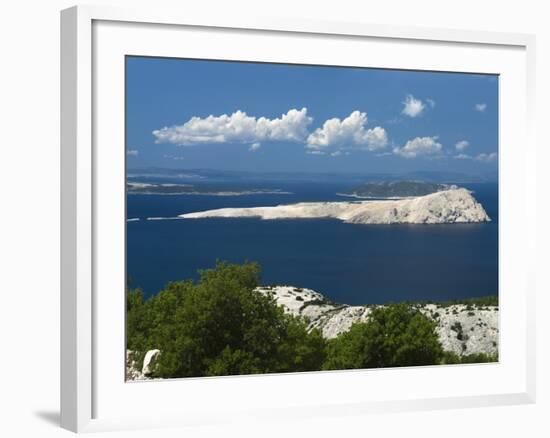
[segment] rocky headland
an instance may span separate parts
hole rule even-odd
[[[374,200],[343,202],[304,202],[293,204],[262,207],[238,208],[224,208],[183,214],[178,217],[185,219],[196,219],[218,217],[230,218],[255,217],[266,220],[283,219],[298,219],[329,218],[338,219],[346,223],[363,224],[433,224],[486,222],[491,220],[480,203],[478,203],[469,190],[462,188],[453,188],[433,193],[427,195],[395,200]]]

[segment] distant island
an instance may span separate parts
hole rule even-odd
[[[288,219],[335,218],[347,223],[364,224],[396,224],[400,223],[425,224],[487,222],[491,220],[480,203],[479,204],[468,190],[463,188],[452,188],[427,195],[397,200],[383,200],[340,202],[306,202],[293,204],[264,207],[240,208],[225,208],[182,214],[179,218],[192,219],[219,217],[258,217],[265,220],[280,219]]]
[[[127,182],[127,194],[152,195],[198,195],[221,196],[238,196],[264,194],[292,194],[279,189],[247,189],[231,188],[220,186],[198,186],[190,184],[156,183],[134,182]]]
[[[169,168],[148,167],[144,168],[128,168],[127,177],[136,181],[151,178],[163,180],[170,182],[229,182],[233,183],[276,182],[338,182],[347,183],[352,187],[359,186],[367,181],[372,183],[394,181],[421,181],[435,183],[447,183],[451,181],[455,183],[472,183],[497,182],[498,178],[496,172],[489,172],[482,175],[473,173],[426,171],[416,171],[395,173],[391,172],[327,172],[295,171],[276,171],[264,172],[195,168]]]
[[[394,182],[368,182],[341,193],[338,195],[362,198],[376,198],[397,199],[401,198],[422,196],[455,188],[457,186],[430,182],[412,181],[396,181]]]

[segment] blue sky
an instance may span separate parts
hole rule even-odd
[[[413,171],[448,171],[474,174],[495,173],[498,160],[498,77],[490,75],[268,64],[134,57],[128,57],[126,75],[126,119],[128,168],[149,166],[191,169],[202,168],[253,171],[270,171],[395,173]]]

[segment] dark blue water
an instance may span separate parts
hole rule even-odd
[[[147,295],[157,293],[169,280],[198,279],[197,270],[213,267],[217,259],[238,263],[255,260],[262,265],[262,283],[267,284],[287,284],[313,289],[338,302],[353,304],[379,303],[408,300],[446,300],[487,295],[498,293],[498,190],[496,184],[461,184],[475,191],[474,195],[494,221],[479,224],[405,225],[356,225],[328,219],[263,221],[251,218],[219,218],[192,220],[144,221],[145,217],[173,217],[182,213],[227,207],[264,206],[302,201],[345,200],[335,194],[346,188],[340,185],[292,184],[285,186],[278,183],[277,188],[293,191],[293,195],[260,195],[229,197],[207,196],[162,196],[128,195],[127,218],[139,218],[143,220],[127,223],[127,269],[132,287],[141,287]]]

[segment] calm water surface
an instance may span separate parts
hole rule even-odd
[[[127,218],[138,218],[142,220],[127,223],[127,269],[132,287],[141,287],[147,296],[156,293],[170,280],[198,279],[197,270],[212,267],[217,259],[238,263],[255,260],[262,265],[262,283],[267,284],[289,284],[313,289],[338,302],[353,304],[380,303],[407,300],[444,300],[498,294],[498,190],[496,184],[464,184],[482,204],[493,222],[478,224],[407,225],[367,225],[347,224],[331,219],[264,221],[252,218],[217,218],[194,220],[173,220],[145,221],[146,217],[173,217],[182,213],[227,207],[265,206],[304,201],[347,200],[335,194],[347,188],[337,185],[302,184],[278,184],[266,187],[291,191],[293,195],[255,195],[230,197],[208,196],[166,196],[128,195]]]

